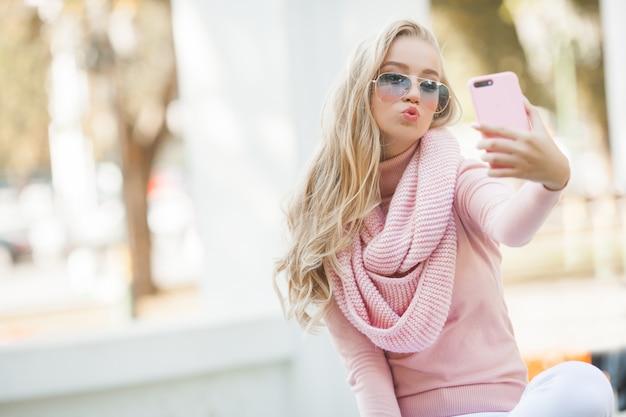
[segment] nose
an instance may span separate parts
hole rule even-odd
[[[419,103],[421,99],[420,88],[420,84],[418,80],[413,79],[412,78],[410,87],[406,94],[403,98],[404,101],[406,101],[414,103]]]

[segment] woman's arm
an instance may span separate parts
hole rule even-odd
[[[457,193],[458,199],[457,206],[461,215],[468,218],[487,235],[498,242],[511,247],[518,247],[527,244],[544,222],[560,198],[560,192],[549,191],[540,184],[528,181],[515,192],[504,180],[487,177],[485,166],[477,162],[472,165],[468,162],[462,169],[457,186]]]
[[[364,335],[357,330],[346,318],[337,305],[333,302],[325,318],[333,343],[348,372],[348,382],[355,396],[360,413],[360,417],[401,417],[400,411],[395,394],[392,376],[384,351],[376,346]]]

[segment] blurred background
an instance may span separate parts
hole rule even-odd
[[[284,323],[271,284],[273,261],[280,253],[284,230],[281,207],[317,141],[320,108],[326,92],[355,44],[393,18],[411,17],[433,28],[443,48],[446,70],[465,113],[453,128],[467,157],[475,156],[476,133],[468,125],[475,120],[466,84],[472,76],[501,71],[516,71],[525,95],[540,108],[555,138],[571,160],[573,176],[563,198],[534,240],[525,248],[503,248],[506,296],[522,349],[529,358],[558,358],[618,351],[626,346],[626,164],[626,56],[621,25],[626,15],[626,3],[619,0],[415,0],[411,1],[197,0],[5,0],[0,3],[0,416],[270,416],[357,415],[342,370],[325,335],[303,338],[292,324]]]

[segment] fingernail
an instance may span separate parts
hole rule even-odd
[[[476,122],[474,122],[470,124],[470,128],[471,127],[475,129],[477,129],[481,127],[480,123]]]

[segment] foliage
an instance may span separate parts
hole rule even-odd
[[[49,47],[42,33],[42,26],[35,10],[24,5],[22,0],[5,0],[0,5],[0,181],[9,181],[19,185],[38,173],[48,176],[50,168],[47,131],[49,120],[47,109],[46,78],[49,61]]]
[[[581,147],[594,147],[602,153],[608,149],[606,110],[598,1],[566,0],[550,3],[537,0],[432,0],[434,26],[444,48],[453,84],[465,109],[471,109],[464,82],[469,76],[509,70],[517,73],[523,90],[531,102],[545,108],[556,115],[556,127]],[[466,111],[465,115],[468,120],[472,118],[471,111]],[[586,130],[581,129],[581,123],[587,126]],[[590,137],[599,138],[593,142]]]

